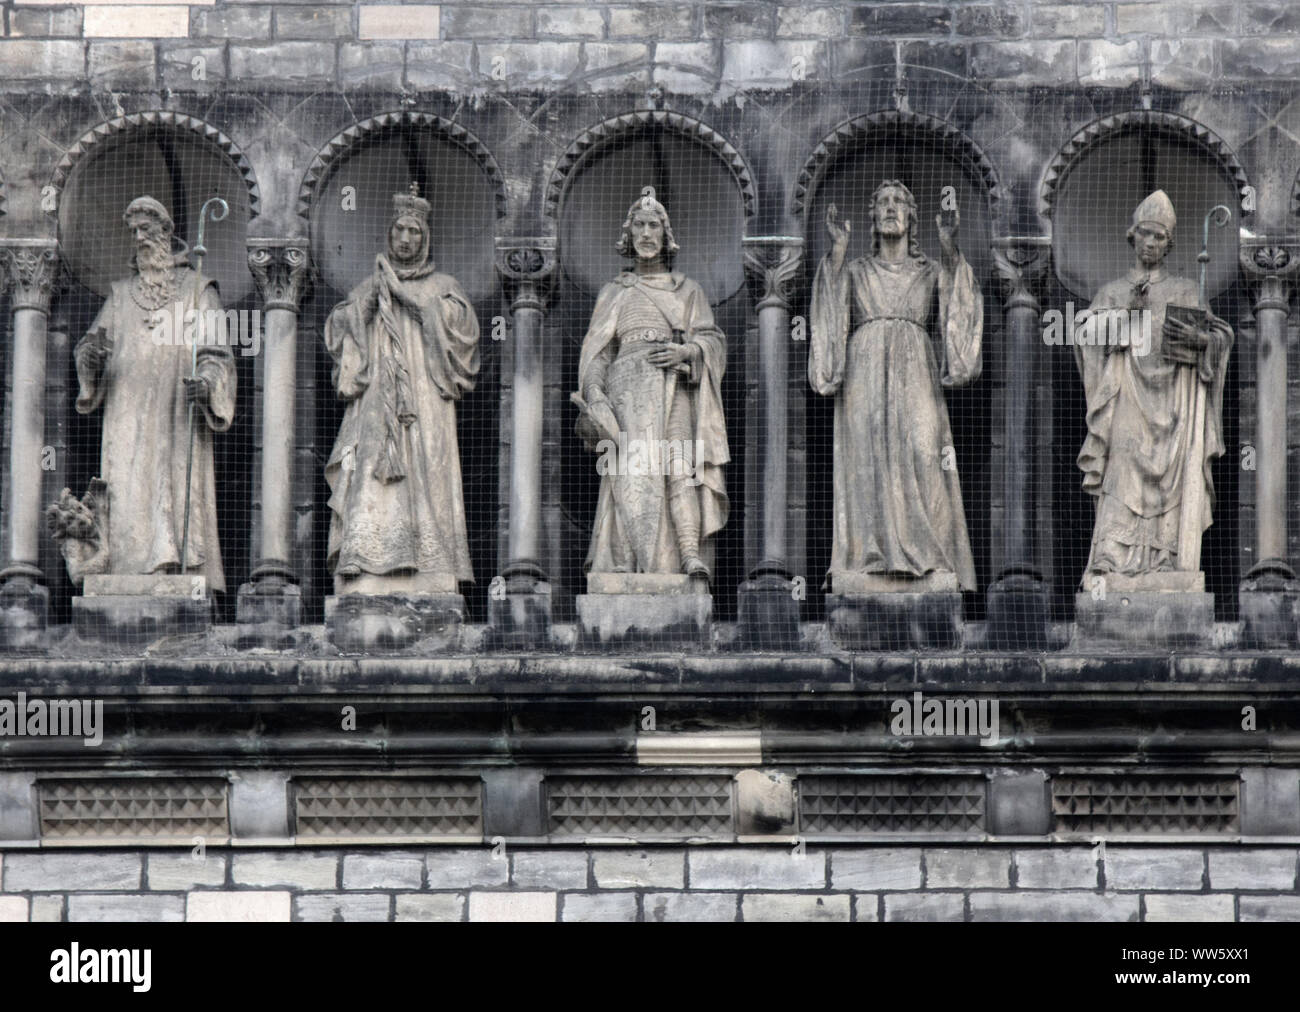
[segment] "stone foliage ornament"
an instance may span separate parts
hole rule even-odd
[[[1097,500],[1096,520],[1085,580],[1116,574],[1127,577],[1164,573],[1199,573],[1202,533],[1211,525],[1214,497],[1211,463],[1224,453],[1222,410],[1225,376],[1234,334],[1228,324],[1209,311],[1195,281],[1169,275],[1162,264],[1173,243],[1177,215],[1166,193],[1157,189],[1135,209],[1128,235],[1136,260],[1125,276],[1101,287],[1089,310],[1095,326],[1092,343],[1075,345],[1075,356],[1086,392],[1088,433],[1078,458],[1085,490]],[[1129,340],[1116,339],[1116,322],[1126,322]]]
[[[956,246],[958,212],[945,211],[937,218],[943,254],[937,263],[919,250],[916,200],[902,181],[888,180],[875,189],[871,205],[872,253],[846,262],[851,222],[838,223],[835,205],[828,207],[827,226],[834,244],[817,269],[812,297],[808,373],[811,386],[820,395],[834,398],[833,540],[830,581],[832,591],[921,589],[922,578],[936,590],[976,589],[976,581],[943,389],[971,384],[981,373],[983,298],[971,267]]]
[[[102,476],[79,503],[68,490],[47,511],[47,526],[60,544],[73,582],[80,584],[86,575],[105,574],[116,576],[186,573],[204,577],[209,590],[225,590],[217,523],[212,433],[228,430],[234,417],[237,372],[229,345],[207,339],[199,321],[215,318],[222,310],[215,283],[186,265],[184,252],[173,252],[174,223],[166,207],[150,196],[132,200],[123,217],[136,242],[129,278],[114,282],[108,299],[74,353],[80,389],[75,408],[82,415],[103,407]],[[196,421],[190,461],[188,420],[192,404]],[[177,318],[188,320],[181,335],[167,324]],[[186,538],[187,488],[193,490]]]
[[[670,269],[677,248],[667,211],[648,185],[628,210],[617,249],[635,265],[601,290],[581,349],[577,392],[571,398],[581,411],[576,429],[588,449],[597,453],[601,481],[594,528],[585,568],[589,573],[680,574],[705,581],[712,578],[713,537],[726,525],[729,507],[723,468],[730,461],[720,387],[726,366],[726,342],[700,284]]]
[[[469,298],[454,277],[437,272],[429,257],[431,233],[430,206],[413,182],[409,192],[394,195],[387,250],[375,256],[374,271],[329,314],[323,337],[333,363],[332,381],[339,397],[348,404],[326,471],[331,515],[327,560],[341,594],[361,587],[365,575],[408,581],[406,589],[454,592],[458,582],[472,582],[454,404],[474,387],[479,369],[479,323]],[[425,582],[418,588],[408,584],[411,577]]]

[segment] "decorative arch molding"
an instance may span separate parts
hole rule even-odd
[[[1194,120],[1174,113],[1140,110],[1102,117],[1083,127],[1060,149],[1047,168],[1040,188],[1039,213],[1048,219],[1052,217],[1061,185],[1074,166],[1091,149],[1116,137],[1144,130],[1189,141],[1210,155],[1224,174],[1234,181],[1239,197],[1249,184],[1247,174],[1234,153],[1225,141],[1207,127]],[[1293,208],[1297,198],[1293,194]]]
[[[998,175],[990,160],[968,135],[948,122],[927,114],[900,110],[887,110],[854,117],[841,123],[817,145],[798,175],[793,196],[792,213],[802,215],[807,213],[811,200],[831,165],[846,151],[858,145],[864,137],[874,132],[904,130],[926,135],[939,144],[955,152],[961,164],[973,177],[982,183],[988,195],[990,214],[994,214],[1002,193]]]
[[[102,123],[81,136],[65,153],[54,170],[50,183],[61,191],[76,165],[105,145],[125,135],[150,128],[169,129],[177,132],[194,134],[218,149],[228,158],[243,180],[248,192],[250,216],[254,217],[260,212],[260,191],[250,161],[232,140],[218,129],[197,118],[174,112],[160,111],[148,111],[115,118]]]
[[[494,157],[484,144],[465,127],[434,114],[407,111],[379,114],[359,122],[337,134],[316,154],[308,168],[299,189],[297,213],[304,221],[309,220],[312,205],[319,190],[346,157],[389,132],[407,126],[426,130],[464,149],[476,162],[490,181],[494,194],[497,219],[506,218],[508,210],[504,177]]]
[[[556,217],[563,196],[579,168],[598,151],[621,136],[632,134],[657,125],[703,145],[723,161],[734,179],[742,198],[745,220],[752,218],[757,207],[756,189],[751,172],[739,151],[719,133],[700,120],[678,113],[659,110],[643,110],[611,118],[583,132],[561,156],[548,181],[543,214],[552,219]]]

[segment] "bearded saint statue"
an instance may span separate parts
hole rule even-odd
[[[677,250],[667,210],[648,186],[628,210],[616,249],[634,262],[633,267],[602,287],[580,353],[578,391],[572,398],[579,407],[578,435],[611,466],[603,466],[594,528],[585,569],[596,573],[681,573],[706,580],[712,577],[713,537],[726,523],[729,506],[722,467],[730,460],[720,388],[726,365],[726,344],[701,285],[670,268]]]
[[[165,324],[193,310],[196,287],[198,319],[211,319],[222,310],[215,281],[195,273],[172,248],[174,222],[164,205],[150,196],[141,196],[129,203],[123,218],[135,242],[130,278],[114,282],[108,299],[74,352],[80,389],[75,408],[82,415],[104,407],[101,473],[110,509],[98,515],[108,529],[97,533],[106,543],[108,574],[180,573],[185,509],[189,404],[195,405],[189,531],[185,572],[204,576],[210,590],[225,591],[218,535],[212,433],[227,431],[234,417],[237,372],[228,343],[203,340],[201,327],[185,328],[191,344],[177,335],[163,342],[158,336],[172,331]],[[198,340],[196,376],[191,377],[193,341]]]
[[[413,182],[408,193],[395,194],[386,251],[375,256],[374,269],[327,317],[323,339],[333,361],[332,384],[347,406],[325,473],[331,494],[327,563],[345,591],[347,580],[365,574],[390,575],[434,574],[472,582],[456,425],[455,402],[474,388],[479,368],[479,323],[469,297],[453,277],[437,272],[429,257],[431,236],[430,207]]]

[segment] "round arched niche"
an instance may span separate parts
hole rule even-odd
[[[258,211],[259,193],[249,162],[225,135],[198,120],[170,113],[133,114],[106,122],[83,136],[63,157],[51,181],[58,193],[57,211],[61,251],[71,273],[83,286],[106,298],[114,281],[127,277],[134,246],[122,216],[130,201],[145,194],[161,201],[174,219],[176,236],[191,248],[197,240],[198,215],[205,200],[219,196],[229,204],[229,214],[218,223],[209,219],[205,227],[203,273],[217,281],[223,304],[235,305],[253,289],[247,265],[246,237],[248,220]]]
[[[404,113],[382,114],[341,132],[316,156],[300,191],[299,214],[308,219],[313,253],[322,278],[341,296],[374,272],[374,256],[386,250],[395,193],[407,193],[413,181],[432,208],[430,255],[438,270],[453,275],[476,302],[498,290],[494,266],[496,221],[505,211],[504,182],[495,162],[480,142],[465,128],[432,114]]]
[[[1222,140],[1197,122],[1172,114],[1143,111],[1099,119],[1076,134],[1049,165],[1042,188],[1041,213],[1052,220],[1054,268],[1061,283],[1078,298],[1090,301],[1103,284],[1123,276],[1134,263],[1134,252],[1126,240],[1133,212],[1145,197],[1159,188],[1167,192],[1176,212],[1175,243],[1164,264],[1171,273],[1198,280],[1204,216],[1216,205],[1223,204],[1233,213],[1226,227],[1210,227],[1206,294],[1212,298],[1230,286],[1237,278],[1242,195],[1248,179],[1235,156]]]
[[[672,268],[699,282],[711,304],[718,305],[735,295],[745,281],[741,250],[746,221],[754,211],[754,190],[748,169],[735,149],[707,125],[679,114],[646,111],[614,118],[583,134],[560,161],[549,187],[547,211],[557,218],[559,260],[568,278],[591,296],[632,263],[615,250],[627,212],[645,186],[651,186],[668,211],[675,239],[680,248]]]
[[[953,126],[923,114],[891,111],[860,116],[842,124],[819,144],[798,178],[792,210],[804,218],[810,276],[832,245],[825,221],[830,204],[836,205],[838,222],[851,221],[849,258],[869,255],[871,228],[870,206],[873,192],[886,179],[898,179],[908,186],[917,202],[920,247],[928,256],[938,259],[940,248],[936,219],[950,186],[960,215],[958,245],[980,280],[987,280],[991,264],[990,245],[999,183],[991,163],[971,140]]]

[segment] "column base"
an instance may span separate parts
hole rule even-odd
[[[544,648],[551,645],[552,602],[550,584],[532,571],[513,573],[508,571],[490,584],[488,605],[489,627],[487,642],[487,649],[525,649]]]
[[[986,648],[1002,650],[1042,650],[1047,648],[1050,609],[1048,589],[1037,572],[1028,568],[1008,570],[987,589]]]
[[[236,622],[241,625],[272,625],[288,628],[294,628],[301,624],[302,596],[300,587],[281,579],[261,579],[240,586],[237,597]]]
[[[1239,587],[1239,604],[1243,627],[1241,646],[1248,649],[1280,649],[1300,646],[1300,582],[1289,565],[1280,559],[1268,559],[1260,562],[1248,572]]]
[[[16,576],[0,585],[0,652],[26,653],[41,652],[46,648],[45,636],[48,618],[49,589],[28,576]]]
[[[1169,649],[1206,649],[1214,643],[1214,596],[1203,591],[1203,573],[1152,573],[1136,577],[1112,575],[1105,578],[1104,594],[1089,591],[1076,594],[1075,603],[1076,624],[1074,645],[1081,647],[1115,647]]]
[[[712,597],[704,581],[677,574],[629,574],[593,573],[588,576],[588,594],[576,596],[580,649],[660,648],[665,649],[686,647],[708,649],[711,639]]]
[[[826,595],[827,626],[833,645],[853,650],[956,650],[962,646],[963,614],[961,593],[957,591],[940,592],[836,593]]]
[[[140,644],[168,636],[204,634],[211,628],[213,604],[202,576],[143,574],[139,575],[106,575],[86,576],[83,585],[83,595],[72,599],[73,626],[80,640],[106,644]]]
[[[350,593],[326,597],[324,607],[326,633],[330,643],[346,653],[374,653],[408,650],[418,645],[421,652],[453,652],[459,649],[461,629],[467,613],[464,598],[459,594],[388,594],[378,595]]]
[[[742,649],[775,650],[790,650],[799,648],[800,601],[795,597],[795,584],[782,569],[760,567],[749,579],[740,585],[738,593],[738,609],[740,634],[738,646]]]

